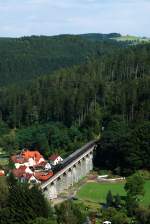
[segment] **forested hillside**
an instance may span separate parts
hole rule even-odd
[[[64,36],[59,39],[54,38],[52,42],[58,42],[58,48],[53,50],[53,56],[59,56],[61,63],[56,62],[57,71],[44,75],[42,72],[50,70],[48,62],[46,65],[48,70],[36,68],[43,75],[34,79],[27,67],[27,70],[23,70],[19,67],[20,77],[16,76],[17,80],[14,85],[4,86],[0,88],[0,117],[1,121],[0,128],[0,147],[10,152],[24,146],[41,150],[43,154],[48,155],[53,151],[59,151],[63,154],[69,153],[85,142],[93,138],[98,137],[101,133],[101,139],[95,162],[96,166],[113,169],[115,172],[127,174],[132,172],[134,169],[149,168],[148,159],[150,159],[149,144],[149,117],[150,105],[149,101],[150,71],[150,44],[125,47],[108,42],[94,43],[97,47],[103,47],[94,50],[92,43],[87,42],[72,36],[69,37],[69,43]],[[36,57],[41,57],[44,53],[47,55],[50,49],[45,44],[45,36],[43,42],[44,49],[38,49],[35,43],[43,38],[32,37],[34,38],[24,38],[15,41],[19,48],[23,45],[22,49],[25,51],[25,58],[20,57],[15,47],[13,51],[10,43],[12,54],[9,56],[12,63],[16,60],[17,66],[20,66],[20,59],[24,63],[32,57],[33,61]],[[61,54],[61,47],[66,48],[66,56],[72,63],[65,62],[64,54]],[[27,84],[22,82],[22,86],[18,85],[19,79],[25,80],[32,77],[33,80]],[[64,62],[66,66],[74,64],[71,68],[70,67],[58,69]],[[12,83],[10,73],[4,73],[8,77],[8,82]],[[6,77],[3,77],[2,83],[6,83]],[[74,65],[78,62],[83,65]],[[6,42],[13,41],[8,39]],[[41,50],[41,54],[37,51]],[[14,53],[14,58],[11,57]],[[27,44],[29,48],[26,49]],[[31,69],[33,64],[31,62]],[[66,42],[66,44],[60,45]]]
[[[79,35],[62,35],[58,36],[49,37],[43,36],[37,36],[17,38],[0,38],[0,86],[5,85],[17,83],[25,81],[31,80],[36,77],[45,74],[51,74],[55,70],[82,63],[87,61],[89,57],[96,57],[97,55],[101,55],[109,51],[119,45],[119,44],[112,43],[116,41],[109,41],[108,38],[101,38],[101,36],[93,41],[90,40],[96,37],[91,34],[90,39]],[[98,38],[100,42],[95,42]]]
[[[149,113],[149,79],[150,67],[149,63],[150,49],[150,45],[134,47],[117,51],[111,52],[109,56],[100,57],[100,59],[91,59],[86,64],[79,66],[75,66],[70,69],[62,69],[51,75],[44,76],[36,79],[26,87],[23,88],[18,86],[5,87],[1,88],[0,101],[1,118],[5,122],[12,128],[32,125],[36,122],[39,123],[51,121],[59,121],[68,126],[72,125],[76,120],[79,124],[84,120],[83,118],[87,115],[89,110],[92,105],[97,103],[104,110],[112,115],[121,115],[124,120],[129,121],[140,119],[148,119]]]

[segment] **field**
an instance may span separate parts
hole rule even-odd
[[[125,36],[118,37],[116,38],[112,38],[118,41],[129,41],[138,42],[136,41],[141,42],[150,42],[150,38],[145,38],[133,36],[127,35]]]
[[[118,193],[121,196],[125,196],[124,183],[88,183],[84,185],[80,188],[80,189],[77,194],[77,197],[82,200],[89,203],[89,202],[94,203],[101,203],[105,202],[106,196],[108,191],[111,190],[112,194],[115,195]],[[147,206],[150,204],[150,181],[146,181],[145,186],[145,194],[143,199],[142,197],[141,203]]]
[[[1,149],[3,148],[0,148],[0,165],[3,166],[7,165],[8,163],[9,158],[6,152]]]

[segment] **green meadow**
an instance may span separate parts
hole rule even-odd
[[[150,38],[139,37],[135,36],[128,35],[119,37],[116,38],[112,38],[118,41],[126,41],[141,42],[150,42]]]
[[[126,194],[125,190],[124,189],[124,183],[87,183],[81,187],[77,194],[78,198],[84,201],[87,201],[97,203],[105,203],[107,193],[110,189],[113,195],[119,194],[121,196],[125,196]],[[145,182],[145,187],[144,185],[145,190],[145,194],[143,198],[141,198],[141,203],[146,206],[150,205],[150,180]]]

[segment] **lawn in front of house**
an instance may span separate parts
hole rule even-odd
[[[124,183],[98,183],[94,182],[92,183],[87,183],[81,187],[79,191],[77,193],[77,197],[83,201],[88,201],[100,203],[104,203],[106,200],[106,195],[110,189],[113,195],[119,194],[121,196],[125,196],[126,194],[125,190],[124,189]],[[145,187],[145,194],[141,201],[141,203],[147,206],[150,204],[150,181],[146,181],[145,184],[144,189]]]

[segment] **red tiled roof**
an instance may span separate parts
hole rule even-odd
[[[11,161],[15,163],[20,163],[21,164],[26,162],[27,160],[24,158],[18,155],[15,155],[11,156]]]
[[[4,170],[0,170],[0,176],[5,176],[5,174]]]
[[[15,155],[11,156],[11,161],[14,163],[18,163],[22,164],[26,162],[28,162],[29,159],[32,158],[37,162],[42,158],[44,157],[37,151],[33,151],[25,150],[27,151],[23,151],[20,155]]]
[[[33,175],[34,174],[25,173],[24,172],[23,177],[26,178],[28,181]]]
[[[37,151],[31,151],[27,150],[21,153],[22,157],[26,159],[33,158],[37,161],[39,161],[41,157],[42,158],[44,157]]]
[[[41,181],[45,181],[49,179],[49,178],[53,176],[53,172],[51,171],[49,172],[38,172],[34,173],[35,178]]]
[[[60,156],[58,154],[54,154],[48,158],[50,159],[48,160],[54,161]]]
[[[12,172],[14,176],[20,178],[18,177],[22,177],[25,172],[25,171],[27,167],[26,166],[22,166],[17,169],[13,169]]]
[[[39,167],[40,166],[44,167],[47,163],[46,161],[43,161],[34,166],[35,167]]]
[[[24,172],[25,172],[25,171],[27,167],[25,166],[20,166],[18,169],[19,171]]]

